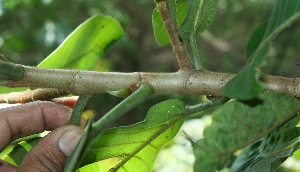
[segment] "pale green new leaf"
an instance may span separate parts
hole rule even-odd
[[[252,56],[248,59],[247,64],[237,75],[224,86],[223,91],[223,95],[227,97],[243,100],[248,100],[253,98],[259,95],[263,91],[265,87],[263,83],[259,81],[260,70],[260,66],[265,63],[266,54],[268,50],[270,41],[276,38],[277,35],[293,24],[300,19],[300,0],[277,0],[268,23],[268,25],[265,31],[263,39],[261,39],[260,45],[256,47],[255,52],[251,52]]]
[[[131,126],[114,128],[106,131],[93,141],[86,151],[86,153],[83,158],[83,165],[89,164],[93,162],[115,157],[119,157],[119,161],[110,166],[111,170],[116,171],[124,171],[129,170],[135,172],[151,172],[157,155],[163,144],[171,140],[176,135],[182,124],[185,118],[184,113],[185,106],[183,102],[179,100],[168,100],[152,107],[148,112],[145,121]],[[94,169],[103,169],[100,162],[95,164],[89,165],[82,168],[78,171],[85,170],[90,171]]]
[[[274,129],[281,125],[290,119],[294,117],[297,112],[300,111],[300,105],[298,100],[289,94],[283,93],[266,93],[258,100],[251,105],[245,104],[236,100],[229,102],[218,109],[213,113],[212,120],[212,125],[205,129],[204,134],[204,138],[194,144],[194,153],[196,158],[195,167],[195,171],[199,171],[214,172],[223,168],[229,163],[228,161],[234,152],[241,149],[246,146],[263,137],[270,133]]]
[[[276,167],[277,169],[285,159],[293,155],[294,151],[299,150],[300,136],[300,128],[294,126],[298,124],[300,117],[299,115],[279,128],[273,131],[267,136],[253,144],[247,147],[239,156],[235,161],[231,168],[231,172],[245,172],[268,171],[275,171]]]
[[[92,70],[94,66],[105,51],[107,47],[117,40],[123,35],[123,31],[119,23],[114,19],[110,17],[101,15],[97,15],[84,22],[69,35],[60,46],[43,61],[37,67],[46,68],[64,68],[73,69]]]

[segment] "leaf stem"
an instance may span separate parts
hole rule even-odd
[[[217,107],[229,101],[231,99],[225,98],[227,97],[224,97],[220,98],[214,101],[210,101],[206,102],[191,106],[186,106],[186,114],[190,115],[201,112],[202,111],[207,110],[212,108]]]
[[[112,109],[105,115],[93,125],[92,130],[91,132],[96,135],[96,134],[100,133],[110,124],[118,119],[127,112],[141,103],[151,96],[154,92],[152,88],[148,84],[142,83],[144,84],[141,84],[139,89],[125,99]]]

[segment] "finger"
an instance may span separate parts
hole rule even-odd
[[[48,172],[62,172],[67,158],[73,151],[75,148],[83,133],[83,129],[77,126],[69,125],[68,126],[64,126],[54,130],[50,133],[44,138],[35,146],[32,149],[25,157],[20,166],[19,169],[20,172],[26,171],[35,172],[41,172],[39,171]]]
[[[0,151],[13,139],[33,134],[41,132],[45,130],[52,130],[61,126],[68,124],[70,117],[72,109],[52,102],[46,102],[39,101],[35,102],[17,106],[4,109],[0,109]],[[81,124],[84,125],[83,119]]]

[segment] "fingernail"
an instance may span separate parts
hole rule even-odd
[[[61,137],[59,141],[59,148],[68,156],[72,155],[71,154],[74,150],[82,135],[82,134],[79,133],[75,131],[70,131],[65,133],[61,136]]]

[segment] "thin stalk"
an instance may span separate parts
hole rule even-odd
[[[229,101],[229,99],[224,97],[221,98],[214,101],[210,101],[206,102],[191,106],[186,106],[186,112],[184,112],[188,115],[190,115],[201,112],[205,110],[206,110],[217,107]]]
[[[154,93],[153,89],[147,84],[141,84],[140,88],[121,102],[116,106],[112,109],[105,115],[93,125],[92,130],[91,132],[96,135],[97,134],[102,132],[105,128],[118,119],[126,113],[132,109],[140,104],[148,98]]]
[[[174,52],[176,56],[180,69],[184,69],[189,70],[193,69],[193,66],[187,52],[186,47],[182,41],[180,37],[179,32],[176,14],[176,6],[173,1],[161,0],[163,1],[156,1],[156,6],[162,18],[164,24],[167,30],[173,49]]]

